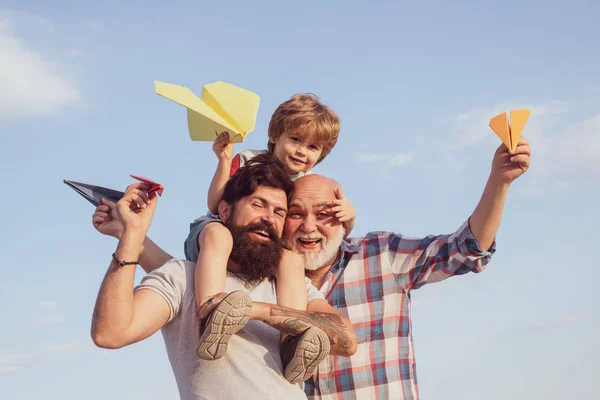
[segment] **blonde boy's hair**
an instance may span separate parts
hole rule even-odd
[[[321,103],[320,99],[316,95],[309,93],[295,95],[288,100],[277,107],[271,118],[268,129],[268,138],[269,136],[268,148],[269,152],[273,152],[274,146],[273,141],[277,139],[285,132],[289,135],[297,136],[301,138],[305,138],[311,135],[315,138],[315,142],[323,146],[322,152],[316,164],[322,161],[331,151],[337,142],[340,129],[340,121],[338,115],[329,107]]]

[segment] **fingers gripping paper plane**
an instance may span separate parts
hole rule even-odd
[[[149,194],[156,192],[161,197],[164,190],[164,186],[147,178],[142,177],[134,175],[130,175],[131,177],[140,181],[146,184],[150,185],[150,189],[146,192]]]
[[[508,119],[507,113],[505,112],[494,117],[490,121],[489,126],[502,141],[511,152],[515,151],[516,147],[526,123],[530,115],[530,111],[528,109],[510,110],[510,123]]]
[[[244,141],[247,135],[255,129],[255,123],[260,101],[259,96],[252,92],[221,81],[209,84],[203,86],[200,99],[187,88],[154,80],[156,93],[187,108],[188,129],[191,140],[198,141],[209,141],[213,142],[220,133],[227,131],[232,143],[239,143]]]
[[[70,187],[95,206],[99,205],[102,198],[115,203],[123,197],[124,192],[119,191],[99,186],[93,185],[67,180],[63,180],[64,183]],[[155,192],[161,197],[164,189],[163,186],[153,181],[146,178],[133,175],[129,175],[133,178],[150,185],[150,188],[147,193],[149,194]]]

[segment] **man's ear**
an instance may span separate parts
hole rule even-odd
[[[218,206],[218,212],[219,216],[223,223],[227,222],[231,215],[231,207],[228,203],[223,200],[221,200]]]

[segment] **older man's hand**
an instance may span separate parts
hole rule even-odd
[[[499,184],[510,185],[513,181],[521,176],[529,169],[530,163],[530,157],[531,151],[528,140],[523,137],[521,137],[514,152],[512,154],[503,143],[496,151],[492,163],[492,167],[490,179]]]

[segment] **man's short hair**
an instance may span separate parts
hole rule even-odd
[[[284,190],[288,202],[292,193],[294,184],[286,173],[283,164],[270,153],[265,153],[256,156],[249,160],[240,168],[235,173],[228,181],[224,189],[222,200],[231,205],[235,205],[240,199],[251,195],[257,190],[259,186],[264,186]]]
[[[316,95],[309,93],[295,95],[280,105],[274,112],[271,118],[268,129],[268,138],[269,136],[268,148],[269,152],[273,152],[274,148],[273,141],[277,139],[286,131],[289,135],[296,136],[303,138],[313,134],[315,141],[323,146],[322,152],[316,164],[322,161],[331,151],[336,144],[338,139],[340,128],[340,121],[338,115],[329,107],[323,104]]]

